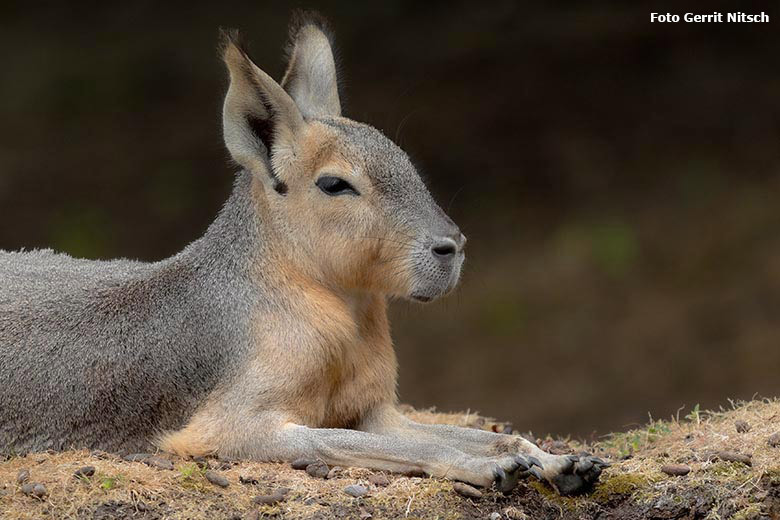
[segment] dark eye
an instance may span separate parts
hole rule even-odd
[[[316,184],[320,189],[322,191],[328,195],[333,196],[349,194],[354,195],[359,195],[359,193],[350,183],[343,179],[331,176],[324,176],[317,179]]]

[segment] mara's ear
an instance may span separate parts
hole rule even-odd
[[[312,118],[341,115],[341,108],[338,91],[336,67],[331,44],[331,35],[326,22],[320,15],[314,12],[295,12],[290,25],[290,40],[288,46],[289,61],[287,70],[281,84],[292,97],[305,118]]]
[[[272,179],[276,190],[282,192],[286,187],[275,171],[274,165],[284,163],[304,122],[296,104],[283,88],[253,63],[240,43],[237,31],[222,31],[222,57],[229,71],[230,83],[223,106],[223,135],[226,146],[234,161],[253,172],[266,172]]]

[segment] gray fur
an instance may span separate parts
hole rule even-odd
[[[147,450],[155,433],[182,426],[209,392],[221,383],[226,384],[250,347],[246,330],[250,305],[264,298],[247,279],[246,268],[262,239],[248,199],[249,173],[240,173],[233,194],[206,235],[169,260],[149,264],[125,260],[105,261],[78,260],[49,250],[0,253],[0,451],[20,453],[35,450],[91,447],[109,450]]]

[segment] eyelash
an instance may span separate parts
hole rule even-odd
[[[352,195],[359,195],[359,192],[347,181],[338,177],[330,176],[322,176],[315,183],[320,189],[324,193],[330,196],[336,196],[349,194]]]

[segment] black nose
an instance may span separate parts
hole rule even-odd
[[[452,236],[436,238],[431,248],[431,250],[434,256],[443,259],[448,259],[453,256],[462,251],[466,241],[465,237],[462,233],[458,232]]]

